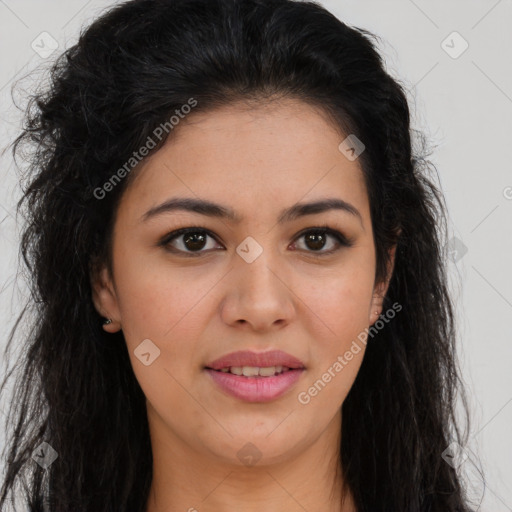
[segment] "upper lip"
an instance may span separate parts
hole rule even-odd
[[[246,351],[241,351],[233,352],[223,356],[209,363],[206,368],[217,370],[230,367],[242,367],[246,366],[257,367],[285,366],[289,368],[304,368],[304,364],[297,358],[287,353],[280,350],[273,350],[265,352]]]

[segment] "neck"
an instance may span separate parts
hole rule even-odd
[[[343,483],[339,455],[341,414],[336,416],[314,443],[299,449],[288,457],[276,462],[264,457],[250,467],[237,461],[221,460],[215,456],[188,445],[180,439],[169,440],[173,437],[154,416],[150,422],[151,438],[153,453],[153,477],[146,512],[167,512],[171,510],[193,512],[206,509],[210,512],[230,512],[237,509],[246,512],[283,512],[303,512],[307,510],[321,510],[325,512],[356,512],[351,494],[343,492]],[[326,457],[325,453],[332,453],[332,457]]]

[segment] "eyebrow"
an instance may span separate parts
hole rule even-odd
[[[161,214],[178,210],[187,211],[207,216],[229,220],[235,223],[241,222],[242,218],[238,215],[232,209],[210,201],[196,198],[181,198],[172,198],[148,210],[142,217],[142,222]],[[339,198],[329,198],[307,203],[297,203],[281,212],[278,218],[278,223],[282,224],[286,222],[290,222],[304,216],[321,213],[332,210],[344,211],[358,218],[362,226],[363,224],[361,214],[353,205]]]

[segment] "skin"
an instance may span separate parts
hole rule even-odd
[[[145,161],[121,198],[113,233],[113,273],[103,267],[93,278],[94,302],[99,314],[114,320],[103,328],[109,332],[123,331],[135,375],[146,397],[154,463],[152,484],[146,512],[183,511],[311,511],[350,512],[355,510],[350,492],[345,496],[343,507],[338,455],[341,436],[341,407],[362,363],[365,345],[308,404],[299,403],[298,392],[307,391],[351,346],[356,337],[378,319],[389,281],[374,284],[376,261],[368,198],[358,161],[349,161],[337,148],[344,138],[318,109],[289,99],[250,109],[238,103],[207,113],[194,113],[180,123],[164,146]],[[299,358],[307,367],[297,384],[282,397],[268,403],[250,403],[224,394],[205,371],[203,366],[224,354],[243,349],[262,351],[278,348]],[[140,218],[152,207],[177,196],[207,199],[234,209],[243,219],[238,223],[185,211],[166,212],[144,221]],[[158,246],[159,240],[175,229],[192,226],[211,230],[218,240],[208,237],[199,257],[187,257]],[[308,202],[329,197],[341,198],[359,210],[362,219],[338,209],[310,215],[280,225],[276,223],[281,210],[300,202]],[[354,245],[322,257],[322,253],[339,246],[330,235],[322,248],[298,232],[325,224],[354,239]],[[235,250],[250,235],[264,249],[261,255],[249,264]],[[160,355],[146,367],[133,352],[147,338],[160,349]],[[256,446],[261,458],[253,465],[246,464],[236,454],[250,442]],[[185,245],[182,235],[169,244],[190,254],[195,244]]]

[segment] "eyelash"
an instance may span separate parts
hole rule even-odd
[[[189,257],[198,257],[211,251],[184,251],[170,247],[170,243],[179,237],[186,234],[193,233],[205,234],[214,239],[219,244],[217,237],[208,229],[198,226],[191,226],[173,231],[164,236],[160,241],[158,245],[163,247],[170,252],[175,253]],[[325,234],[333,237],[338,243],[338,247],[327,251],[305,251],[317,257],[327,256],[339,251],[342,247],[351,248],[354,244],[353,239],[347,237],[340,232],[325,225],[308,228],[298,233],[293,242],[310,233]]]

